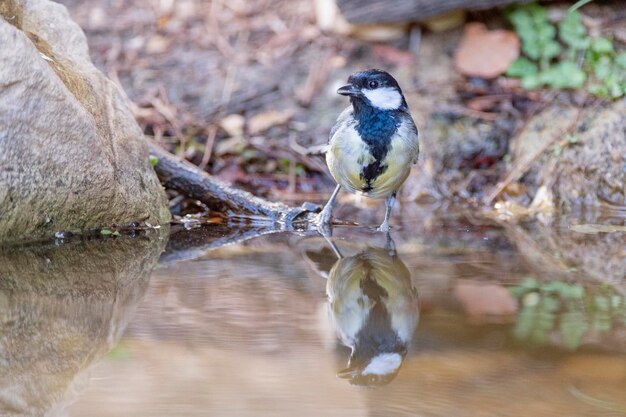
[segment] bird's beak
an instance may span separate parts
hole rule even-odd
[[[352,84],[348,84],[344,86],[343,86],[337,90],[337,93],[341,95],[348,96],[358,96],[360,95],[360,91],[357,87]]]
[[[338,372],[337,375],[338,378],[347,379],[351,379],[357,376],[358,374],[358,370],[355,366],[350,366]]]

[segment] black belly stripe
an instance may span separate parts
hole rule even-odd
[[[361,191],[368,192],[372,190],[374,181],[389,168],[384,161],[391,147],[391,139],[397,131],[401,121],[400,113],[397,111],[383,111],[375,109],[369,106],[355,106],[355,118],[357,121],[356,129],[363,141],[367,144],[369,151],[373,158],[373,162],[363,166],[360,175],[361,180],[365,183]]]
[[[373,182],[388,169],[388,164],[382,164],[379,160],[375,160],[374,162],[367,165],[363,168],[361,172],[360,177],[365,183],[362,189],[363,192],[370,192],[373,188]]]

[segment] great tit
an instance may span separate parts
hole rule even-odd
[[[409,175],[411,165],[417,162],[419,151],[418,132],[409,110],[407,103],[397,82],[389,73],[374,68],[365,71],[354,73],[348,79],[348,84],[340,88],[337,93],[350,98],[351,105],[342,112],[330,132],[328,146],[326,150],[326,161],[331,174],[338,185],[323,209],[314,220],[315,225],[322,227],[329,224],[334,203],[338,193],[342,187],[353,193],[359,193],[371,198],[385,199],[386,211],[383,223],[379,226],[379,230],[387,232],[389,228],[389,219],[397,191]]]
[[[388,383],[395,378],[403,361],[419,318],[417,292],[412,285],[410,272],[394,251],[390,254],[388,249],[370,247],[353,256],[342,257],[339,251],[332,243],[335,253],[340,257],[328,273],[327,292],[332,320],[341,342],[352,349],[348,367],[338,373],[339,377],[348,379],[352,384],[365,385],[382,385]]]

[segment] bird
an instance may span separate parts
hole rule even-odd
[[[398,82],[388,72],[377,69],[369,69],[349,75],[348,83],[337,90],[338,94],[349,97],[351,104],[340,114],[330,132],[327,146],[325,150],[328,168],[337,185],[327,203],[313,221],[318,227],[328,227],[337,195],[342,188],[352,193],[358,193],[374,199],[385,199],[385,217],[378,230],[389,233],[389,220],[392,208],[395,202],[397,192],[408,176],[412,165],[417,163],[419,152],[418,131]]]
[[[338,376],[356,385],[385,385],[395,378],[405,357],[419,319],[418,298],[417,292],[412,284],[410,272],[397,254],[386,249],[369,246],[353,256],[341,256],[338,249],[334,249],[339,258],[328,273],[327,287],[330,315],[338,336],[342,343],[352,349],[348,365],[345,369],[338,372]]]

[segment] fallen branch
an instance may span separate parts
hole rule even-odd
[[[175,225],[171,230],[171,233],[165,250],[161,255],[159,259],[159,266],[163,267],[177,262],[196,259],[205,255],[209,251],[214,250],[229,245],[237,244],[247,240],[270,234],[281,233],[280,229],[264,226],[246,227],[224,224],[212,224],[211,227],[200,227],[188,230],[184,228],[177,230]]]
[[[469,2],[465,0],[400,0],[393,3],[393,8],[388,1],[382,0],[335,0],[344,18],[352,24],[368,24],[379,23],[400,22],[423,21],[438,15],[455,10],[479,10],[502,6],[513,3],[525,3],[525,1],[517,0],[476,0]]]
[[[196,166],[178,158],[160,147],[152,141],[148,141],[149,152],[159,160],[154,168],[162,184],[166,187],[172,189],[204,203],[214,210],[225,213],[230,216],[251,217],[261,217],[287,225],[297,220],[307,220],[313,212],[317,210],[317,206],[307,203],[300,207],[292,207],[281,203],[271,202],[255,196],[250,193],[231,187],[225,183],[201,170]]]

